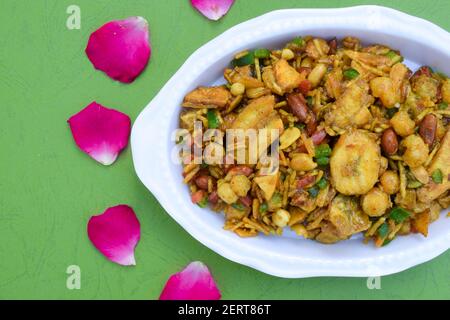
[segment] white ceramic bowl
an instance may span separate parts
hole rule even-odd
[[[360,235],[334,245],[325,245],[297,237],[287,230],[283,236],[261,236],[243,239],[231,232],[223,230],[224,216],[191,204],[188,188],[182,183],[181,166],[170,161],[174,143],[170,134],[177,128],[181,101],[186,93],[198,86],[223,82],[222,73],[236,52],[249,48],[263,47],[276,48],[297,36],[310,34],[327,38],[335,36],[339,38],[349,35],[357,36],[366,43],[383,43],[400,50],[410,68],[414,70],[421,65],[427,65],[450,75],[450,34],[430,22],[391,9],[375,6],[360,6],[340,9],[298,9],[275,11],[237,25],[198,49],[185,63],[142,112],[134,123],[131,140],[134,165],[138,176],[143,183],[153,194],[168,213],[188,232],[199,241],[219,254],[233,261],[279,277],[296,278],[318,276],[376,276],[395,273],[432,259],[448,249],[450,241],[450,219],[446,218],[444,212],[439,220],[431,225],[428,239],[418,235],[399,237],[387,246],[377,249],[372,244],[364,245]]]

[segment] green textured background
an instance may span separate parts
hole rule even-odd
[[[450,0],[357,1],[331,0],[238,0],[225,18],[216,23],[208,21],[191,8],[188,0],[134,0],[112,1],[88,0],[0,0],[0,298],[125,299],[157,299],[167,278],[192,260],[201,260],[210,267],[225,299],[309,299],[342,298],[358,299],[399,298],[450,298],[449,266],[450,251],[431,261],[396,275],[382,277],[382,290],[367,290],[365,278],[316,278],[293,280],[276,278],[226,260],[194,240],[164,212],[155,199],[138,180],[134,172],[129,147],[112,167],[103,167],[78,150],[73,142],[66,120],[93,100],[128,113],[133,120],[194,50],[233,25],[275,9],[301,7],[338,7],[362,4],[377,4],[389,6],[422,17],[450,31]],[[132,85],[123,85],[111,80],[102,73],[94,70],[84,53],[89,33],[107,21],[140,14],[149,21],[152,37],[153,55],[147,70]],[[109,262],[92,247],[85,232],[88,218],[110,206],[126,202],[134,208],[141,222],[142,237],[136,251],[137,267],[122,267]],[[72,264],[80,265],[82,274],[81,290],[67,290],[65,269]],[[67,30],[66,25],[66,9],[71,3],[81,7],[81,30]]]

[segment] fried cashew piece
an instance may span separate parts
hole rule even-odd
[[[368,94],[369,88],[368,84],[364,81],[359,81],[350,85],[339,97],[331,108],[331,111],[325,115],[325,120],[326,124],[339,130],[344,130],[351,126],[360,128],[369,122],[372,118],[371,114],[368,109],[368,106],[373,102],[373,98]]]
[[[273,68],[264,68],[262,76],[265,85],[273,92],[279,95],[291,92],[301,84],[299,83],[303,80],[299,72],[295,71],[297,70],[288,64],[287,60],[281,59],[274,63]]]
[[[368,229],[370,225],[369,217],[365,214],[363,212],[358,202],[357,198],[341,195],[337,195],[332,202],[329,211],[329,221],[336,227],[337,233],[340,237],[344,239],[354,234]]]
[[[352,130],[340,136],[335,146],[330,159],[331,176],[333,185],[340,193],[347,195],[361,195],[367,193],[374,186],[377,181],[381,162],[380,149],[373,136],[365,131],[361,130]]]
[[[429,203],[443,195],[446,191],[450,189],[450,183],[449,179],[450,171],[450,129],[448,129],[440,147],[427,170],[430,175],[437,170],[440,170],[442,173],[443,179],[442,183],[436,183],[432,180],[431,180],[417,191],[418,200],[424,203]]]
[[[217,86],[215,87],[199,87],[195,89],[186,95],[182,104],[183,107],[195,108],[199,109],[204,108],[224,108],[230,101],[232,96],[229,90],[228,90],[223,86]]]

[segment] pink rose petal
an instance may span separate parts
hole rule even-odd
[[[110,21],[91,34],[85,52],[95,68],[104,72],[113,79],[126,83],[131,83],[145,68],[151,55],[151,49],[149,39],[148,23],[143,17],[131,17],[124,20]]]
[[[72,116],[68,121],[74,139],[79,148],[86,153],[99,162],[105,165],[110,165],[115,161],[118,155],[127,145],[131,127],[131,119],[126,115],[116,110],[107,108],[95,102],[93,102],[78,113]]]
[[[192,6],[209,19],[212,20],[218,20],[226,14],[234,3],[234,0],[191,0]]]
[[[88,223],[87,230],[89,238],[95,247],[105,256],[110,260],[121,265],[135,265],[134,249],[140,238],[140,224],[132,208],[126,205],[119,205],[107,209],[103,214],[91,217]]]
[[[197,261],[191,263],[184,269],[180,272],[172,275],[167,282],[160,296],[159,300],[218,300],[221,298],[221,294],[208,269],[202,262]]]

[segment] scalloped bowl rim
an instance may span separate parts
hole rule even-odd
[[[243,239],[219,227],[224,218],[207,210],[203,210],[192,204],[186,186],[182,184],[180,166],[168,161],[174,143],[171,139],[171,131],[176,128],[180,105],[184,94],[198,85],[216,82],[220,73],[236,51],[266,43],[281,43],[295,34],[316,34],[320,36],[332,35],[331,30],[339,35],[356,33],[371,36],[366,42],[399,43],[407,41],[405,46],[415,59],[437,67],[450,74],[450,69],[444,62],[449,61],[450,45],[450,33],[427,21],[389,8],[377,6],[358,6],[338,9],[290,9],[273,11],[234,26],[206,44],[193,53],[141,113],[134,123],[131,135],[131,144],[134,167],[139,178],[169,214],[174,219],[191,235],[200,242],[225,258],[275,276],[289,278],[298,278],[318,276],[379,276],[399,272],[429,260],[448,250],[450,241],[450,219],[445,219],[446,212],[442,212],[441,218],[430,226],[430,236],[426,239],[417,235],[401,237],[386,247],[377,250],[371,245],[364,245],[360,238],[347,240],[334,245],[323,245],[307,240],[290,237],[259,236],[251,239]],[[420,51],[410,43],[423,46]]]

